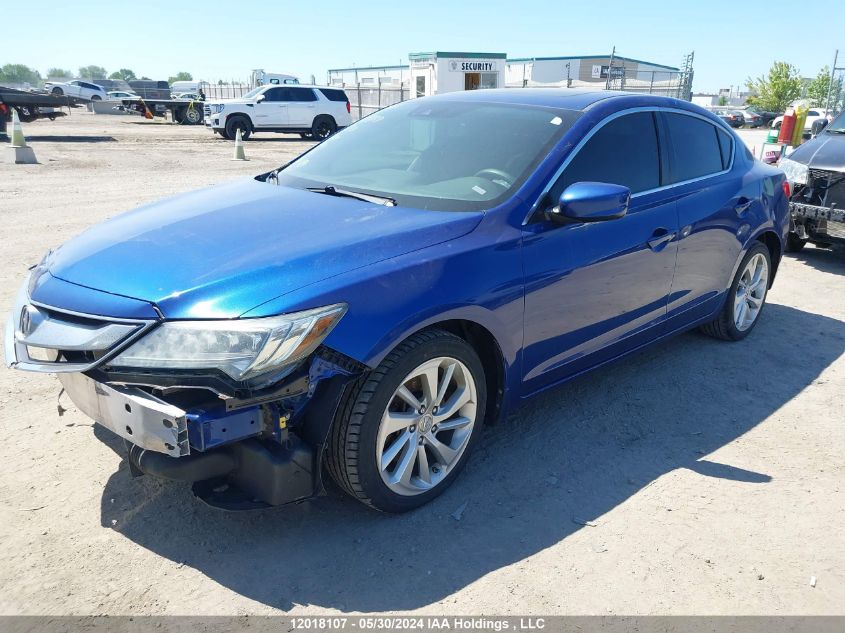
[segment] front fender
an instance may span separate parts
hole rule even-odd
[[[486,218],[477,229],[463,237],[348,272],[280,297],[246,313],[244,317],[266,316],[339,302],[346,302],[349,310],[325,341],[326,346],[373,368],[398,344],[413,333],[436,323],[458,319],[472,322],[486,329],[496,341],[504,361],[507,388],[514,387],[520,373],[514,370],[522,345],[524,294],[519,230]]]

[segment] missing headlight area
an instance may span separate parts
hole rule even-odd
[[[791,239],[790,244],[793,250],[800,249],[806,242],[811,241],[818,245],[827,246],[836,242],[845,243],[845,173],[812,168],[808,170],[806,184],[796,184],[791,200],[790,207],[795,238]]]

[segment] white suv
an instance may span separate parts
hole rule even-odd
[[[45,82],[45,88],[55,95],[63,95],[87,99],[92,101],[107,100],[108,96],[102,87],[93,83],[80,80],[75,80],[68,82]]]
[[[206,102],[204,109],[206,126],[228,139],[234,139],[239,128],[245,141],[254,132],[298,133],[304,138],[324,139],[352,123],[350,103],[343,89],[290,84],[262,86],[254,89],[238,99],[210,102]]]

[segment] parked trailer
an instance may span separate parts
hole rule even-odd
[[[203,102],[174,99],[145,99],[140,97],[135,99],[121,99],[122,104],[125,108],[143,115],[148,111],[154,116],[164,117],[170,112],[172,120],[177,123],[188,125],[203,124]]]
[[[6,125],[11,119],[12,108],[17,111],[19,118],[22,122],[30,122],[40,118],[48,118],[52,120],[66,114],[58,109],[62,107],[74,107],[87,102],[85,100],[67,96],[59,96],[51,94],[19,90],[0,86],[0,137],[4,137],[6,133]]]

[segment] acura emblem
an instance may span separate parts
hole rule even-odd
[[[41,312],[34,306],[27,305],[22,308],[19,323],[19,329],[21,334],[26,337],[33,333],[38,327],[44,318]]]

